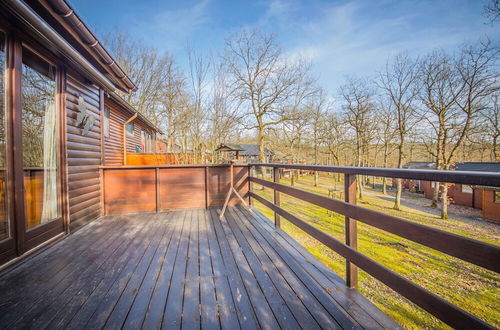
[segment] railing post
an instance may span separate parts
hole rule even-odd
[[[252,165],[248,165],[248,182],[249,196],[248,198],[249,202],[249,206],[253,206],[253,201],[250,193],[253,192],[253,184],[250,180],[250,177],[253,176],[253,167]]]
[[[209,197],[208,180],[208,166],[207,164],[204,168],[204,178],[205,202],[205,208],[208,209],[209,201]]]
[[[158,167],[156,167],[155,170],[155,179],[156,197],[156,213],[160,212],[160,181],[159,183],[160,172]]]
[[[273,167],[273,180],[275,183],[279,183],[280,179],[280,169],[277,167]],[[274,190],[274,203],[276,206],[280,206],[280,193],[276,190]],[[274,211],[275,226],[279,228],[280,226],[280,217],[278,213]]]
[[[346,173],[344,176],[344,190],[345,202],[353,204],[356,204],[356,175]],[[346,244],[354,249],[357,249],[357,224],[356,220],[345,217],[345,238]],[[346,284],[348,287],[355,288],[357,287],[358,278],[358,274],[357,267],[348,260],[346,260]]]

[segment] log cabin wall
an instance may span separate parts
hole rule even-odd
[[[70,229],[75,229],[97,218],[101,215],[101,191],[99,167],[101,164],[101,142],[100,101],[100,92],[98,87],[84,82],[84,80],[68,74],[67,76],[66,91],[67,151],[68,182]],[[76,126],[76,120],[78,112],[78,98],[80,95],[84,98],[87,111],[96,117],[94,125],[90,131],[83,136],[82,129]]]
[[[131,114],[114,101],[106,97],[105,102],[105,106],[108,107],[110,116],[109,119],[109,137],[104,137],[104,165],[124,165],[123,152],[123,124],[134,114]],[[151,130],[138,118],[133,121],[134,125],[134,135],[132,136],[127,135],[127,153],[136,153],[136,146],[141,146],[141,130],[145,129],[151,132]]]

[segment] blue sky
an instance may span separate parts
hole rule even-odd
[[[373,75],[382,68],[388,57],[402,51],[418,56],[438,47],[451,50],[466,42],[470,42],[486,36],[498,41],[500,34],[499,25],[488,24],[482,14],[486,0],[447,0],[421,1],[389,0],[371,1],[367,0],[329,1],[310,0],[306,1],[283,0],[267,1],[226,1],[204,0],[187,1],[119,0],[69,0],[77,12],[97,34],[101,35],[117,27],[130,33],[132,37],[141,39],[146,43],[173,54],[181,67],[186,68],[186,48],[188,44],[197,51],[218,53],[222,48],[225,39],[243,27],[254,28],[275,33],[287,56],[300,56],[308,58],[313,66],[313,71],[327,90],[334,94],[345,75]]]

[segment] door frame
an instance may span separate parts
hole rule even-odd
[[[7,180],[6,190],[7,194],[7,211],[9,218],[10,237],[0,242],[0,265],[14,258],[22,256],[58,235],[68,232],[69,213],[68,204],[66,171],[67,167],[66,150],[66,113],[65,109],[66,99],[65,89],[66,83],[66,74],[64,64],[58,58],[54,56],[29,35],[12,27],[12,25],[0,18],[0,30],[5,33],[6,43],[6,58],[5,107],[7,140],[6,153],[7,160],[6,164]],[[61,216],[54,220],[30,229],[26,229],[25,210],[24,181],[24,174],[22,154],[22,93],[21,89],[22,73],[22,55],[23,47],[27,48],[56,67],[56,98],[55,103],[58,113],[59,137],[59,160],[58,177],[59,205],[61,212]]]

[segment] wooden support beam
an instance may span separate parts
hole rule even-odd
[[[346,216],[345,219],[345,241],[347,245],[356,250],[357,250],[357,221]],[[348,174],[344,174],[344,190],[345,202],[352,204],[356,204],[356,175]],[[352,288],[356,288],[358,283],[358,272],[357,268],[353,263],[346,259],[346,285]]]
[[[279,184],[280,178],[280,169],[278,168],[273,168],[273,176],[274,182]],[[274,203],[276,206],[280,206],[280,194],[278,190],[274,190]],[[280,221],[280,217],[278,213],[274,211],[275,226],[279,228],[281,227]]]

